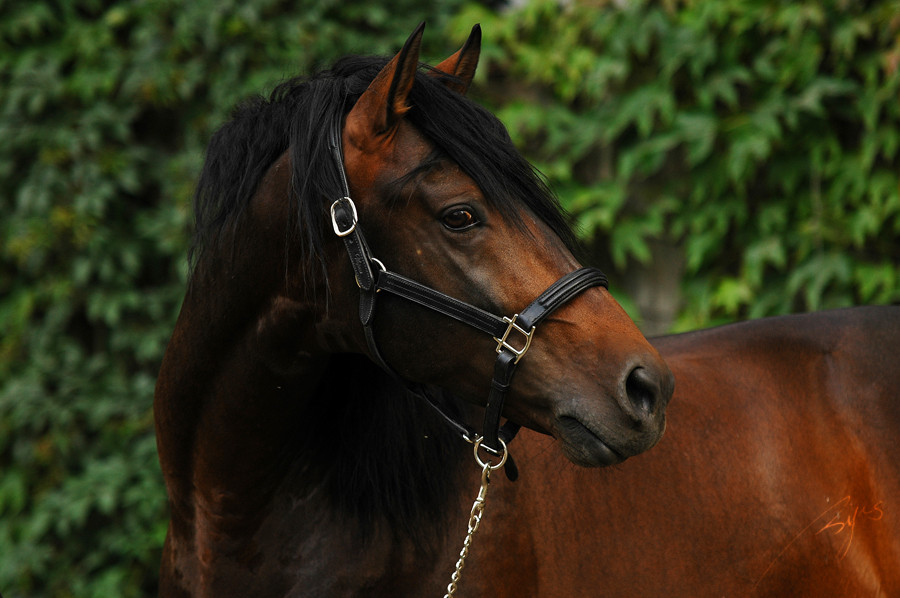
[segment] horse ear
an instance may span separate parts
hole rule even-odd
[[[468,38],[460,50],[436,66],[436,70],[442,73],[452,75],[454,78],[444,80],[446,86],[465,96],[475,74],[480,54],[482,36],[480,24],[476,24],[472,29]]]
[[[407,40],[403,47],[376,76],[348,114],[345,126],[350,138],[360,144],[374,136],[379,137],[389,135],[396,129],[402,116],[409,108],[407,100],[415,79],[422,36],[426,24],[422,22]]]

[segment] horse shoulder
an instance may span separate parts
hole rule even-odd
[[[743,514],[748,525],[730,526],[730,543],[716,546],[721,551],[737,550],[749,578],[756,576],[756,589],[768,588],[775,592],[801,582],[785,572],[793,565],[809,572],[809,562],[837,562],[833,567],[820,566],[821,583],[831,579],[850,588],[871,588],[892,577],[876,569],[888,554],[900,557],[900,519],[885,503],[900,490],[900,444],[895,441],[900,428],[900,370],[893,363],[900,348],[900,307],[878,307],[841,310],[760,320],[653,340],[676,377],[676,389],[668,414],[670,424],[662,443],[644,458],[667,463],[683,482],[691,482],[703,494],[693,494],[708,518],[722,522]],[[721,535],[729,525],[709,532]]]

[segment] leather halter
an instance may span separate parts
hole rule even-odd
[[[359,315],[371,355],[382,368],[400,381],[415,394],[422,397],[453,427],[470,443],[480,438],[472,428],[448,415],[428,393],[426,388],[403,379],[383,358],[376,343],[373,327],[377,293],[381,291],[393,294],[450,317],[490,335],[497,343],[493,378],[485,410],[481,446],[490,453],[501,455],[518,430],[520,425],[508,421],[501,430],[500,421],[504,401],[517,365],[529,348],[537,325],[553,311],[589,288],[600,286],[608,289],[607,277],[597,268],[581,268],[565,275],[554,283],[521,312],[510,317],[501,317],[447,295],[387,269],[383,263],[372,255],[361,229],[355,205],[351,198],[345,171],[341,139],[341,121],[338,116],[329,134],[329,143],[341,177],[343,196],[332,203],[330,210],[334,233],[344,241],[360,291]],[[515,471],[508,468],[506,473],[515,480]]]

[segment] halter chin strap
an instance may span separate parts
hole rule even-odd
[[[426,387],[403,379],[382,357],[375,339],[373,325],[377,292],[383,291],[406,299],[491,335],[497,344],[493,378],[485,410],[481,446],[489,452],[500,455],[519,429],[519,425],[509,421],[501,428],[500,423],[504,401],[517,366],[530,347],[537,325],[552,312],[585,290],[599,286],[606,288],[608,284],[606,276],[596,268],[580,268],[560,278],[521,312],[510,317],[498,316],[454,298],[387,269],[383,263],[372,255],[361,230],[355,205],[351,198],[344,170],[339,119],[330,133],[329,143],[340,173],[344,196],[334,201],[330,209],[334,233],[344,241],[360,291],[359,314],[371,356],[382,368],[400,381],[415,394],[422,397],[454,428],[470,443],[480,438],[475,430],[447,414],[428,392]],[[514,480],[517,474],[510,458],[506,472]]]

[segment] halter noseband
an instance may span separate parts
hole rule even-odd
[[[355,205],[351,199],[344,166],[341,138],[341,122],[338,116],[330,132],[329,143],[341,177],[343,195],[332,204],[330,210],[334,233],[344,241],[360,291],[359,314],[369,349],[375,361],[414,393],[422,397],[453,427],[469,442],[480,440],[481,447],[496,455],[501,455],[520,427],[508,420],[501,430],[500,421],[503,404],[518,363],[529,349],[537,325],[552,312],[585,290],[596,286],[608,287],[607,277],[597,268],[581,268],[565,275],[554,283],[521,312],[510,317],[501,317],[461,301],[389,270],[372,255],[361,230]],[[385,361],[377,347],[373,329],[376,295],[379,291],[388,292],[450,317],[490,335],[497,343],[493,378],[484,416],[483,433],[481,437],[469,426],[450,417],[421,385],[415,385],[405,380]],[[507,473],[513,479],[515,473],[508,468]]]

